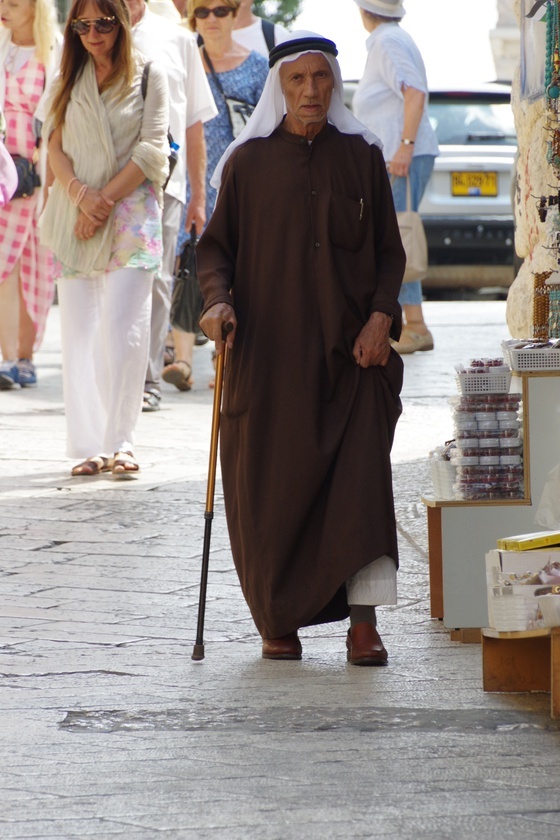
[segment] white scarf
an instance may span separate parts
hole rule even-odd
[[[106,110],[99,93],[93,62],[89,60],[74,87],[66,112],[62,133],[64,151],[72,161],[75,172],[82,182],[100,190],[117,172],[118,168]],[[78,240],[73,231],[80,211],[69,200],[60,182],[56,178],[50,189],[45,208],[40,220],[40,237],[42,244],[47,245],[64,265],[86,276],[95,270],[104,270],[110,259],[113,234],[113,209],[106,222],[90,240]],[[84,142],[84,133],[97,138],[99,144],[97,156],[91,157],[91,145]],[[44,139],[47,144],[51,133],[50,113],[44,125]],[[88,149],[89,153],[84,154],[84,149]]]
[[[317,50],[307,50],[292,54],[278,60],[269,73],[260,99],[246,126],[234,141],[228,146],[217,165],[210,182],[213,187],[219,189],[225,164],[235,149],[251,139],[270,136],[281,122],[286,112],[285,100],[281,88],[279,70],[282,63],[295,61],[302,55],[314,52],[324,55],[331,67],[334,77],[334,87],[328,114],[328,121],[344,134],[358,134],[363,136],[369,144],[373,144],[383,148],[380,139],[355,117],[344,103],[343,82],[339,63],[333,55]],[[316,33],[302,30],[291,33],[289,38],[280,43],[288,45],[290,41],[306,38],[322,38]]]
[[[93,61],[88,60],[81,75],[75,84],[68,105],[62,130],[62,141],[64,152],[71,159],[76,177],[93,188],[100,189],[118,173],[119,169],[111,126],[119,126],[121,147],[126,146],[146,176],[154,185],[158,198],[162,202],[162,185],[167,172],[168,142],[159,147],[147,140],[137,141],[138,126],[135,121],[121,118],[130,99],[142,96],[139,83],[143,65],[138,63],[134,82],[124,97],[118,97],[118,90],[111,96],[102,97],[99,92]],[[55,179],[39,223],[41,242],[49,247],[62,264],[84,276],[105,270],[111,258],[113,242],[113,208],[105,224],[88,240],[80,240],[73,234],[79,211],[70,201],[59,181]],[[47,143],[53,128],[51,111],[43,127],[44,142]]]

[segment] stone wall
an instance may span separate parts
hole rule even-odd
[[[506,316],[508,328],[513,337],[531,337],[533,318],[533,296],[534,274],[547,271],[555,268],[554,258],[545,248],[552,213],[545,224],[541,223],[536,207],[537,197],[551,193],[551,185],[557,181],[546,161],[546,146],[548,137],[545,127],[545,96],[534,103],[520,99],[520,66],[515,71],[512,88],[512,102],[519,147],[515,186],[513,199],[516,228],[516,252],[524,261],[508,293]],[[514,0],[514,8],[519,24],[520,16],[520,0]]]
[[[514,0],[497,0],[498,18],[496,28],[490,32],[490,38],[496,72],[496,79],[503,82],[512,82],[519,60],[520,31],[514,8]]]

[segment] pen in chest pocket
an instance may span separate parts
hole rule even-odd
[[[360,208],[359,221],[361,221],[363,217],[364,206],[364,202],[363,198],[360,198]]]

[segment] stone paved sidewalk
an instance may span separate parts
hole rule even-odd
[[[480,646],[451,643],[447,631],[429,618],[425,513],[418,497],[430,487],[426,452],[452,435],[448,397],[455,393],[453,364],[474,354],[497,355],[504,334],[504,303],[432,303],[425,308],[436,339],[436,352],[407,357],[403,416],[394,449],[395,490],[401,554],[400,603],[380,615],[380,628],[391,658],[385,669],[359,669],[345,663],[344,623],[303,630],[304,659],[301,663],[262,661],[258,639],[232,568],[219,486],[213,530],[204,662],[193,663],[212,392],[206,386],[212,374],[209,346],[197,349],[194,392],[182,394],[166,387],[162,411],[141,417],[136,452],[144,471],[137,480],[116,483],[109,477],[70,480],[65,458],[57,308],[52,309],[46,340],[39,356],[39,388],[0,394],[0,838],[79,838],[139,840],[297,840],[357,837],[418,838],[559,838],[560,725],[550,720],[548,695],[487,695],[481,691]]]

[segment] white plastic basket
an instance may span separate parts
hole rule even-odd
[[[449,461],[433,459],[430,461],[434,496],[438,500],[451,500],[455,499],[455,495],[453,487],[456,481],[456,466]]]
[[[560,595],[556,594],[545,594],[547,595],[537,596],[537,600],[539,604],[543,617],[544,623],[546,627],[556,627],[560,626]]]
[[[537,629],[545,625],[539,608],[538,599],[534,597],[534,593],[540,587],[529,585],[513,585],[511,586],[497,586],[489,588],[488,595],[489,626],[503,632]]]
[[[560,349],[535,348],[531,349],[516,349],[510,345],[516,341],[510,342],[502,342],[502,348],[505,356],[512,370],[523,371],[560,370]]]
[[[461,373],[457,373],[456,377],[459,390],[462,394],[505,393],[509,392],[511,381],[511,371],[499,373],[485,373],[481,374]]]

